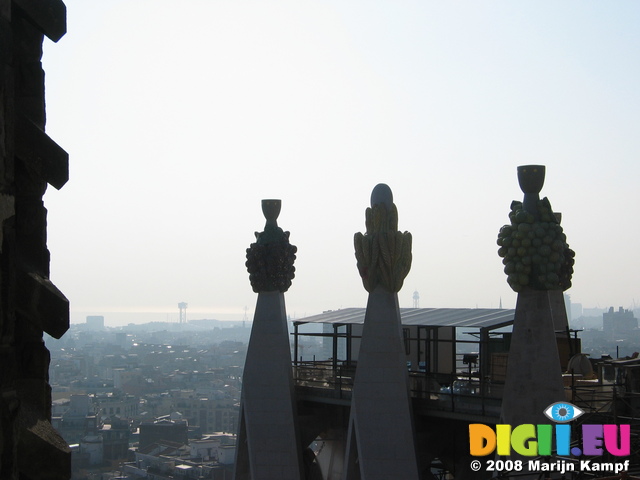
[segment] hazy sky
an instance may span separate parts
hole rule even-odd
[[[413,267],[399,296],[401,306],[410,307],[417,288],[422,307],[480,307],[515,306],[516,295],[508,286],[496,245],[498,228],[507,223],[510,201],[523,198],[515,176],[518,164],[546,164],[548,174],[542,193],[563,216],[563,228],[577,257],[571,299],[587,307],[630,306],[640,301],[638,241],[640,236],[640,3],[636,1],[305,1],[103,0],[66,0],[69,32],[56,45],[45,39],[48,134],[70,153],[70,181],[60,192],[50,187],[44,199],[49,212],[48,244],[51,251],[51,280],[71,299],[72,321],[84,321],[84,314],[104,314],[108,325],[110,312],[168,312],[177,319],[177,302],[189,302],[189,319],[215,313],[220,318],[241,318],[247,305],[250,317],[256,302],[245,267],[245,251],[264,224],[260,203],[262,198],[282,198],[281,224],[298,248],[296,279],[286,296],[288,314],[299,318],[329,309],[364,306],[367,299],[355,266],[353,233],[365,230],[364,215],[372,188],[381,181],[391,186],[399,213],[399,228],[413,233]]]

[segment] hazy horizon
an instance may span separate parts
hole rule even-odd
[[[118,327],[125,326],[131,323],[138,324],[155,322],[162,323],[179,323],[179,311],[158,311],[154,312],[146,311],[89,311],[81,312],[72,310],[70,318],[71,324],[86,324],[86,316],[104,316],[105,327]],[[236,313],[191,311],[187,310],[187,322],[203,320],[215,320],[223,322],[240,322],[244,320],[249,324],[253,321],[253,309],[247,309],[246,315]],[[584,312],[583,317],[594,318],[594,311],[597,316],[612,307],[617,311],[620,307],[636,311],[640,306],[633,305],[629,307],[610,305],[606,306],[582,306]],[[321,313],[321,311],[299,313],[295,312],[287,312],[289,319],[293,321]],[[413,308],[411,301],[404,304],[400,302],[400,308]],[[500,308],[498,307],[474,306],[472,307],[457,307],[460,308]],[[354,306],[340,308],[364,308],[364,305]],[[421,308],[435,308],[429,306],[421,305]]]
[[[380,182],[390,185],[399,213],[399,229],[413,234],[413,266],[399,295],[401,307],[411,307],[413,290],[419,290],[422,307],[515,307],[516,294],[508,287],[496,246],[497,232],[508,220],[510,202],[523,199],[516,177],[517,165],[546,164],[547,175],[542,193],[563,216],[562,224],[576,259],[573,287],[567,292],[576,304],[631,308],[640,297],[638,252],[640,120],[640,3],[630,1],[442,2],[429,1],[369,2],[238,2],[186,0],[178,7],[165,0],[67,1],[68,33],[56,45],[45,39],[43,63],[46,74],[47,133],[70,154],[70,182],[58,192],[50,187],[45,195],[52,282],[70,299],[72,322],[80,312],[139,311],[177,312],[177,302],[186,301],[192,310],[242,316],[256,306],[244,264],[245,250],[265,224],[259,204],[262,198],[282,198],[282,211],[278,222],[298,248],[295,279],[287,295],[287,313],[300,317],[331,309],[365,306],[367,297],[354,264],[353,234],[365,230],[364,215],[373,187]]]

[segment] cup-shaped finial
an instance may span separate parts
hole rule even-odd
[[[265,217],[267,221],[266,224],[267,225],[277,226],[277,219],[280,213],[281,209],[281,199],[262,199],[262,210]]]
[[[295,275],[295,269],[294,264],[297,248],[289,242],[289,231],[285,232],[276,224],[281,208],[281,199],[262,199],[262,210],[267,222],[263,232],[255,232],[256,242],[251,244],[247,251],[247,260],[245,264],[249,273],[252,288],[256,293],[278,291],[283,293],[291,286],[291,282]]]
[[[526,165],[517,167],[518,175],[518,180],[521,190],[526,194],[538,194],[541,190],[544,184],[545,176],[545,165]]]

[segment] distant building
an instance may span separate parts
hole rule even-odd
[[[79,446],[80,448],[80,455],[87,456],[84,459],[85,465],[92,466],[102,465],[104,459],[103,452],[103,439],[101,435],[88,435],[81,439]]]
[[[180,479],[198,479],[225,480],[233,477],[233,465],[235,454],[235,446],[236,438],[232,435],[214,434],[197,441],[192,446],[171,442],[159,442],[138,448],[135,452],[135,461],[124,463],[121,468],[130,480],[153,478],[157,480]]]
[[[129,347],[131,346],[127,344],[127,333],[125,332],[116,332],[115,337],[115,341],[116,345],[122,348]]]
[[[192,459],[200,458],[203,461],[216,461],[222,464],[230,464],[234,463],[233,455],[235,452],[235,435],[218,433],[207,435],[200,439],[191,441],[190,446],[190,454]]]
[[[571,319],[575,319],[579,318],[583,316],[583,305],[580,303],[573,303],[573,301],[570,305],[571,311]]]
[[[608,312],[603,314],[603,330],[607,336],[626,335],[638,329],[638,321],[634,316],[633,311],[626,310],[621,307],[620,306],[618,311],[614,311],[614,307],[610,307]]]
[[[130,434],[129,423],[125,420],[120,419],[115,416],[110,418],[109,423],[103,425],[99,432],[103,442],[103,457],[104,461],[117,461],[126,459],[128,454]]]
[[[138,415],[139,405],[139,400],[136,396],[119,393],[109,393],[105,394],[98,394],[94,397],[97,404],[99,414],[104,418],[115,415],[122,418],[132,418]]]
[[[198,428],[199,434],[208,434],[214,432],[235,432],[238,424],[239,407],[235,401],[228,399],[219,399],[197,396],[190,397],[176,397],[175,402],[176,407],[188,420],[190,425]]]
[[[58,431],[68,444],[76,444],[81,443],[82,439],[88,436],[96,436],[99,426],[99,420],[96,415],[96,409],[93,403],[92,398],[88,395],[71,395],[68,409],[60,417],[52,417],[51,423]]]
[[[155,443],[168,442],[184,445],[188,445],[188,422],[182,418],[182,414],[176,413],[169,416],[161,417],[152,421],[147,421],[140,424],[140,430],[139,444],[141,450]]]
[[[87,328],[91,330],[104,330],[104,316],[87,316],[86,319]]]
[[[570,294],[564,293],[563,295],[564,299],[565,309],[567,315],[567,319],[570,326],[571,323],[573,318],[573,311]]]
[[[139,369],[133,371],[129,371],[124,369],[113,369],[113,382],[114,388],[127,394],[140,396],[147,392],[151,391],[151,387],[144,377]]]

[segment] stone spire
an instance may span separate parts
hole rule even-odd
[[[561,261],[561,255],[567,248],[563,235],[546,199],[540,201],[539,194],[544,182],[545,166],[520,166],[518,170],[518,179],[524,194],[524,202],[512,202],[512,225],[501,228],[501,238],[519,242],[515,247],[512,243],[507,248],[511,249],[503,258],[512,259],[516,256],[525,259],[530,252],[531,262],[524,261],[520,264],[531,268],[515,267],[520,270],[517,279],[505,270],[510,277],[509,283],[518,294],[502,404],[501,422],[515,426],[522,424],[542,424],[548,422],[543,411],[552,403],[565,400],[563,381],[557,344],[556,325],[566,324],[566,315],[559,272],[562,262],[568,262],[572,265],[573,255],[569,254]],[[554,266],[545,261],[545,272],[537,267],[542,265],[541,257],[556,251]],[[555,240],[547,238],[552,230],[556,232]],[[551,248],[557,240],[557,251]],[[521,243],[530,238],[530,243]],[[548,272],[557,267],[557,272]],[[521,229],[520,224],[529,226]],[[564,321],[557,316],[564,315]],[[550,247],[541,250],[544,245]]]
[[[302,478],[302,459],[296,415],[296,406],[284,294],[291,285],[295,270],[293,265],[297,248],[289,243],[289,232],[285,232],[276,224],[281,206],[281,200],[262,200],[262,209],[267,221],[263,232],[256,233],[256,242],[248,247],[246,265],[249,272],[251,285],[258,296],[244,370],[235,471],[235,480],[261,480],[284,479],[298,480]]]
[[[354,235],[357,264],[363,283],[369,294],[356,374],[354,381],[347,442],[347,464],[342,478],[347,480],[365,478],[369,480],[396,478],[410,480],[419,478],[416,455],[410,396],[397,293],[400,289],[411,265],[411,234],[407,232],[402,233],[397,230],[397,212],[390,189],[387,185],[381,184],[374,188],[371,198],[371,207],[366,210],[367,233]]]

